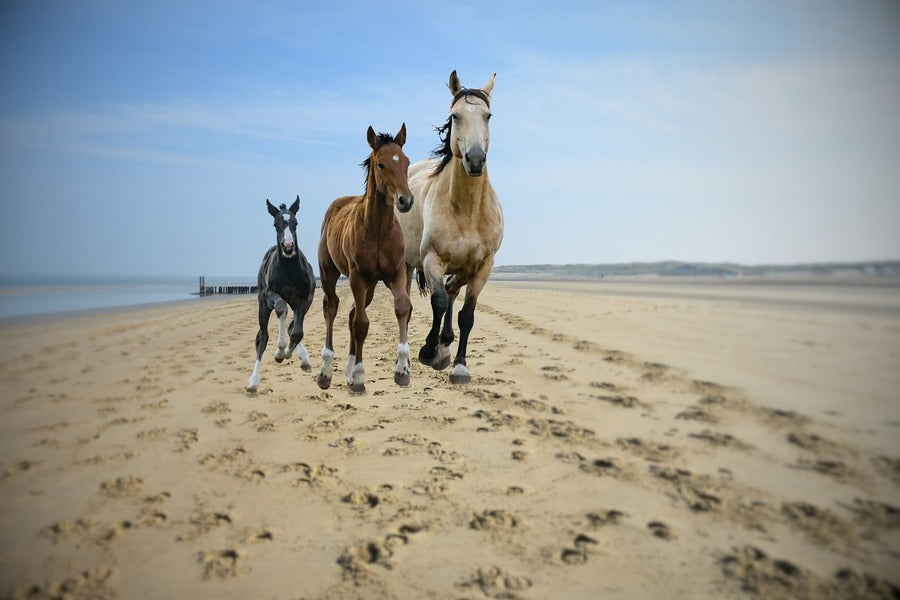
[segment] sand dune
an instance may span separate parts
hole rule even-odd
[[[328,393],[314,383],[324,331],[318,295],[305,327],[315,370],[304,374],[295,358],[276,365],[270,340],[258,394],[243,391],[254,362],[255,298],[246,297],[0,326],[2,401],[0,473],[0,594],[17,598],[741,598],[898,598],[900,593],[900,299],[897,288],[656,284],[558,284],[491,282],[481,298],[469,350],[473,384],[451,388],[446,375],[415,363],[408,389],[392,384],[396,329],[389,292],[380,288],[370,309],[366,395],[351,395],[338,370]],[[427,331],[429,300],[415,298],[410,334],[414,353]],[[336,352],[346,355],[349,296],[345,288],[336,329]]]

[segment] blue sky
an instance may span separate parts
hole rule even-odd
[[[337,196],[362,193],[367,126],[394,133],[406,121],[409,134],[405,150],[413,162],[425,157],[438,141],[433,127],[444,122],[449,107],[448,76],[456,68],[465,86],[479,87],[496,71],[488,169],[505,211],[506,233],[497,264],[654,261],[658,260],[735,261],[749,264],[900,259],[900,4],[892,1],[554,2],[150,2],[5,0],[0,6],[0,274],[253,275],[274,234],[264,201],[288,202],[300,194],[300,246],[314,264],[321,218],[328,204]]]

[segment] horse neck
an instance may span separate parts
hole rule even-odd
[[[467,174],[460,158],[454,157],[449,166],[449,196],[451,204],[456,208],[458,212],[476,213],[480,211],[490,185],[487,165],[485,165],[482,175],[478,177],[472,177]]]
[[[388,204],[385,195],[377,190],[374,175],[370,172],[368,177],[365,196],[363,198],[363,219],[366,235],[375,238],[381,238],[385,230],[390,228],[393,224],[394,214],[393,207]]]
[[[290,274],[297,270],[300,266],[299,255],[299,251],[295,251],[295,254],[293,258],[285,258],[281,253],[280,249],[276,249],[274,253],[274,258],[273,267],[281,270],[285,273]]]

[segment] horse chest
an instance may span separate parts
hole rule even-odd
[[[435,243],[435,251],[447,262],[450,267],[455,267],[480,263],[488,256],[489,252],[485,246],[481,237],[472,233],[460,232],[458,236],[443,238]]]
[[[277,293],[289,304],[293,305],[302,301],[308,296],[311,288],[314,283],[309,280],[309,276],[305,269],[300,266],[291,266],[294,268],[287,268],[283,265],[276,265],[270,273],[268,288]]]

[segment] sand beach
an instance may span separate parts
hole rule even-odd
[[[380,286],[370,310],[366,394],[352,395],[338,372],[326,393],[314,384],[325,331],[319,290],[305,325],[314,371],[302,372],[296,359],[274,363],[275,319],[257,394],[244,391],[254,362],[256,298],[249,296],[0,324],[0,598],[58,598],[897,598],[900,594],[900,286],[843,282],[696,281],[531,282],[490,281],[480,299],[469,349],[470,385],[450,386],[447,375],[414,362],[410,387],[398,388],[391,377],[397,340],[390,293]],[[415,354],[431,322],[429,300],[415,296],[409,337]],[[343,287],[336,327],[336,353],[346,356],[349,290]]]

